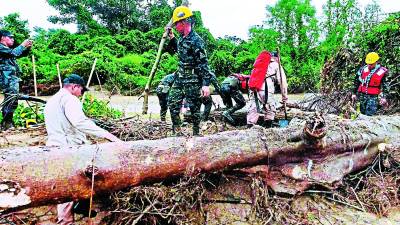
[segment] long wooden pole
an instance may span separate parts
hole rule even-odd
[[[34,89],[35,95],[37,98],[38,94],[37,85],[36,73],[35,58],[33,54],[32,56],[32,64],[33,68],[34,84]]]
[[[60,89],[62,88],[62,80],[60,70],[58,62],[56,65],[57,69],[57,73],[59,81]]]
[[[144,91],[139,98],[143,97],[144,99],[143,105],[142,108],[142,114],[147,114],[148,110],[148,97],[150,93],[150,90],[151,84],[156,72],[160,61],[163,48],[169,33],[170,32],[166,30],[163,34],[160,42],[159,45],[157,53],[155,62],[152,67],[150,74],[145,87]],[[184,0],[182,3],[183,6],[187,6],[189,5],[189,1],[188,0]],[[171,27],[173,23],[171,19],[166,26],[167,27]]]
[[[89,77],[87,81],[86,87],[89,88],[92,77],[96,66],[97,60],[97,58],[95,58],[95,59],[92,66],[91,71],[89,75]],[[82,101],[81,99],[82,103],[84,101],[86,92],[82,95]]]

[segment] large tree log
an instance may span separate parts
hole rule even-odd
[[[129,149],[113,143],[95,145],[50,147],[36,147],[9,149],[0,150],[0,209],[18,209],[47,204],[87,198],[91,195],[92,159],[95,169],[94,194],[106,193],[141,184],[145,182],[153,182],[180,175],[244,167],[264,164],[279,166],[291,163],[298,163],[307,162],[311,159],[316,162],[323,159],[348,152],[363,152],[366,148],[374,149],[378,143],[389,142],[400,138],[400,116],[392,117],[372,117],[368,120],[332,122],[325,126],[325,122],[319,118],[310,121],[304,126],[290,126],[284,129],[271,129],[267,130],[257,127],[247,130],[225,132],[205,137],[175,137],[158,140],[129,142]],[[356,164],[358,169],[368,165],[370,161],[362,159],[362,163]]]

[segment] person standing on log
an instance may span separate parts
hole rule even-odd
[[[201,120],[203,121],[207,121],[209,120],[209,116],[213,103],[212,97],[211,94],[207,97],[203,97],[202,101],[204,106],[204,110],[201,116]],[[216,92],[220,95],[221,95],[221,88],[216,77],[214,73],[211,74],[210,82],[213,86]],[[212,92],[211,90],[210,92]]]
[[[48,100],[44,110],[44,114],[46,129],[48,136],[46,146],[58,146],[75,145],[90,144],[86,137],[87,134],[107,139],[110,141],[123,143],[120,139],[103,129],[97,126],[93,121],[86,117],[83,111],[82,104],[78,98],[83,95],[84,92],[88,90],[85,85],[83,78],[76,74],[72,74],[63,80],[63,88]],[[73,224],[74,220],[73,209],[74,202],[72,202],[57,205],[58,220],[58,224]]]
[[[209,87],[211,75],[212,73],[209,68],[207,56],[202,38],[194,31],[193,27],[195,22],[194,20],[192,11],[186,6],[180,6],[174,9],[172,17],[172,21],[177,31],[181,36],[178,41],[171,30],[171,27],[165,27],[169,34],[170,41],[165,51],[178,54],[178,69],[176,73],[176,79],[169,93],[169,105],[171,117],[173,125],[173,133],[178,136],[181,135],[181,125],[182,123],[179,114],[183,99],[186,99],[190,109],[192,117],[193,129],[193,135],[199,135],[200,129],[200,122],[201,118],[200,113],[200,109],[202,102],[202,97],[205,98],[210,95],[210,91]]]
[[[23,56],[30,49],[32,45],[32,41],[27,39],[22,42],[22,44],[14,48],[14,37],[12,33],[6,30],[0,30],[0,87],[4,93],[4,97],[2,110],[2,114],[3,120],[2,119],[0,130],[6,130],[13,127],[13,116],[14,112],[18,105],[18,101],[17,96],[19,92],[19,87],[20,77],[21,71],[17,63],[16,59]]]
[[[242,93],[248,93],[248,83],[250,76],[241,74],[231,74],[222,81],[221,86],[221,95],[223,102],[227,109],[222,113],[223,117],[230,123],[234,125],[236,121],[232,118],[232,114],[236,111],[242,109],[246,104],[245,98]],[[235,102],[234,106],[232,102],[232,98]]]
[[[162,78],[162,79],[156,89],[156,93],[159,100],[160,110],[160,117],[161,121],[166,121],[166,115],[168,108],[168,98],[169,92],[171,87],[174,82],[175,78],[175,73],[171,73],[173,74],[169,74]]]
[[[388,103],[386,99],[386,95],[389,89],[388,84],[386,81],[386,77],[388,76],[388,69],[380,65],[378,61],[380,57],[376,52],[371,52],[367,54],[365,61],[366,65],[361,67],[358,71],[355,78],[354,83],[354,88],[352,96],[352,101],[354,102],[359,98],[360,106],[360,112],[365,115],[370,116],[375,115],[377,111],[378,107],[378,103],[382,106],[386,107]]]
[[[284,104],[288,101],[287,86],[288,88],[287,82],[286,75],[283,68],[280,64],[279,57],[277,52],[271,52],[271,59],[267,69],[266,75],[260,90],[252,93],[251,97],[249,110],[247,116],[247,127],[251,127],[257,123],[260,114],[264,114],[264,125],[268,128],[272,127],[272,124],[275,117],[276,111],[276,100],[274,99],[275,87],[276,82],[281,86],[282,102]],[[262,106],[262,110],[259,106],[260,103]]]

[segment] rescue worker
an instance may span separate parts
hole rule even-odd
[[[241,74],[231,74],[222,81],[221,86],[221,95],[223,102],[227,109],[222,114],[225,119],[230,123],[234,125],[235,123],[234,119],[232,118],[232,114],[236,111],[242,109],[246,104],[245,99],[242,93],[248,93],[248,83],[250,76]],[[232,98],[235,102],[234,106],[232,102]]]
[[[174,82],[175,78],[175,74],[173,72],[172,74],[166,75],[160,82],[156,89],[156,93],[159,100],[160,110],[160,117],[161,121],[166,121],[166,115],[168,108],[168,98],[169,92],[171,87]]]
[[[282,103],[285,105],[288,99],[287,94],[287,81],[285,73],[283,68],[280,64],[278,54],[275,52],[271,52],[271,60],[268,66],[264,82],[260,91],[256,92],[252,92],[250,102],[251,102],[247,116],[247,126],[251,127],[256,124],[259,118],[259,114],[264,114],[264,125],[268,128],[272,127],[272,123],[275,117],[276,111],[276,101],[274,98],[275,89],[274,84],[277,83],[280,85],[281,89],[282,99]]]
[[[201,120],[203,121],[207,121],[209,120],[209,116],[213,103],[213,101],[211,95],[207,96],[209,97],[203,97],[202,100],[204,106],[204,110],[201,116]],[[213,86],[215,91],[220,95],[221,95],[221,88],[215,75],[215,74],[212,73],[211,75],[210,82]]]
[[[172,20],[176,30],[180,35],[179,41],[176,39],[170,27],[166,27],[166,30],[169,34],[170,42],[166,49],[169,53],[178,53],[178,68],[175,81],[169,93],[169,105],[171,117],[173,125],[173,133],[177,135],[181,135],[181,125],[182,123],[179,114],[183,99],[186,99],[190,109],[192,117],[193,129],[193,135],[199,135],[200,129],[200,109],[202,102],[202,97],[208,97],[210,94],[209,83],[210,85],[210,78],[212,73],[209,68],[207,56],[202,38],[193,30],[194,20],[192,11],[187,6],[179,6],[173,11]]]
[[[354,83],[354,88],[352,96],[352,100],[353,102],[359,99],[360,105],[360,112],[365,115],[371,116],[376,114],[378,107],[378,101],[381,106],[387,106],[386,94],[388,93],[388,85],[386,81],[386,77],[388,76],[388,69],[380,65],[378,61],[380,57],[376,52],[371,52],[366,55],[365,61],[366,65],[361,67],[358,71],[355,78]]]
[[[85,116],[82,108],[82,104],[78,98],[80,96],[87,90],[84,80],[79,75],[73,74],[63,80],[63,88],[48,100],[44,110],[44,116],[46,128],[48,136],[46,146],[60,146],[90,144],[85,135],[88,134],[107,139],[113,142],[117,142],[122,147],[124,147],[123,142],[114,135],[99,127],[91,120]],[[57,205],[58,224],[67,225],[74,223],[74,210],[73,212],[74,202],[69,202]]]
[[[12,33],[6,30],[0,30],[0,87],[4,94],[4,99],[2,105],[2,115],[3,119],[1,123],[1,130],[6,130],[13,127],[13,116],[14,112],[18,105],[18,99],[20,77],[21,71],[17,63],[16,59],[20,57],[29,50],[32,45],[32,41],[27,39],[22,42],[22,44],[14,48],[14,37]]]

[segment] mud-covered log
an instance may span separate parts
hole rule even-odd
[[[283,129],[264,129],[258,126],[248,130],[231,131],[203,137],[175,137],[158,140],[149,140],[129,142],[129,148],[113,143],[95,145],[50,147],[37,147],[6,149],[0,150],[0,206],[2,210],[15,209],[87,198],[91,195],[92,171],[95,170],[94,183],[94,194],[106,193],[149,182],[158,181],[179,175],[230,169],[258,165],[263,165],[279,166],[291,163],[302,163],[311,160],[317,162],[330,157],[348,152],[361,152],[367,149],[376,149],[377,144],[384,142],[390,142],[400,137],[400,116],[393,117],[372,117],[367,120],[333,122],[326,121],[327,128],[307,124],[303,125],[295,124]],[[305,127],[317,128],[306,131],[321,139],[315,142],[309,142],[309,135],[304,135]],[[362,163],[355,162],[358,168],[362,168],[371,162],[363,159]],[[310,124],[320,120],[309,120]],[[325,136],[319,133],[326,132]]]

